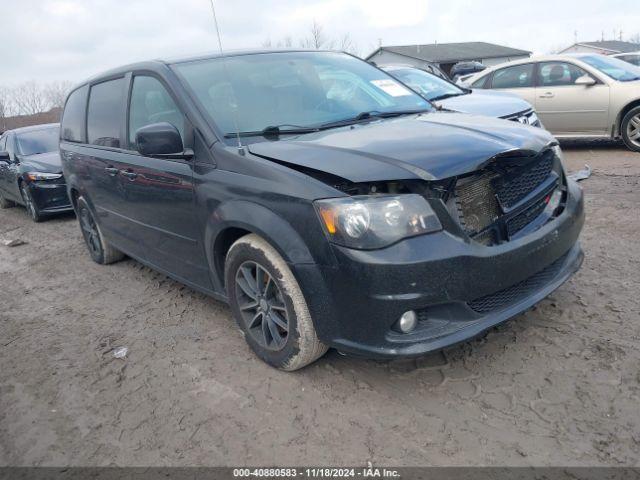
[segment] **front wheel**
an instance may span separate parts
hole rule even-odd
[[[236,321],[243,332],[247,342],[254,352],[264,361],[270,365],[283,370],[292,371],[299,369],[313,362],[326,353],[328,347],[319,341],[305,300],[298,283],[284,260],[270,244],[257,235],[251,234],[237,240],[230,248],[225,263],[225,280],[228,298]]]
[[[627,147],[633,151],[640,152],[640,107],[635,107],[626,114],[621,123],[621,131],[623,139]]]
[[[25,183],[21,183],[20,187],[20,191],[27,211],[32,220],[37,223],[40,222],[43,218],[35,201],[28,187]]]
[[[106,265],[120,260],[124,258],[124,254],[109,244],[104,238],[87,203],[82,196],[77,199],[77,215],[84,240],[91,257],[96,263]]]

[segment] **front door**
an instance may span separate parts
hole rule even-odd
[[[158,268],[173,274],[181,279],[207,289],[211,288],[209,270],[202,243],[202,231],[196,217],[194,205],[193,165],[196,159],[187,160],[144,157],[134,150],[135,142],[135,133],[140,127],[159,122],[169,122],[179,130],[185,144],[185,117],[163,84],[155,77],[137,74],[133,79],[128,117],[128,138],[129,150],[123,160],[126,166],[120,173],[124,186],[127,220],[144,253],[144,258]]]
[[[609,112],[609,86],[597,80],[580,67],[568,62],[544,62],[539,64],[535,104],[539,117],[546,128],[555,135],[570,134],[585,134],[602,135],[607,133]],[[576,85],[576,80],[584,76],[589,76],[597,83],[593,85]]]

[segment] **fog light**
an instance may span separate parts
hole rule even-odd
[[[416,327],[417,323],[417,315],[415,311],[411,310],[404,313],[400,318],[397,323],[398,329],[403,333],[408,333],[412,331]]]

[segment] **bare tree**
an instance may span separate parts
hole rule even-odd
[[[349,33],[345,33],[339,40],[339,50],[358,56],[360,52],[357,44],[354,42]]]
[[[43,89],[39,84],[34,81],[28,81],[12,89],[12,95],[17,114],[26,115],[31,115],[46,111],[48,106],[48,102]]]
[[[63,107],[67,96],[72,87],[72,83],[68,81],[56,81],[45,85],[43,92],[49,108],[61,108]]]
[[[640,33],[635,33],[629,37],[629,42],[633,43],[640,44]]]
[[[301,40],[300,44],[303,48],[316,49],[324,49],[322,48],[331,49],[335,45],[335,41],[331,40],[325,35],[323,26],[314,20],[312,25],[310,29],[309,36]]]

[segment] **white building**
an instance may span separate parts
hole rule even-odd
[[[605,40],[607,41],[585,42],[579,42],[557,53],[594,53],[608,55],[631,52],[640,51],[640,44],[614,40]]]

